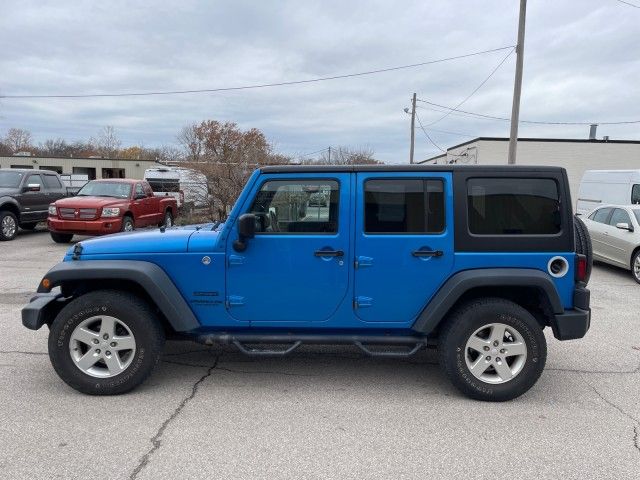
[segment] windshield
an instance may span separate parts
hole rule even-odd
[[[117,182],[97,182],[91,181],[84,186],[77,194],[79,196],[97,196],[104,197],[125,198],[129,198],[131,193],[132,184]]]
[[[20,172],[0,171],[0,187],[9,188],[14,188],[19,186],[24,174]]]

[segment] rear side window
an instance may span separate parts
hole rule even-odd
[[[444,186],[442,180],[428,179],[381,179],[366,181],[364,186],[365,196],[365,233],[372,234],[431,234],[443,232],[445,225]]]
[[[632,188],[631,200],[631,204],[640,204],[640,186],[639,184],[635,184]]]
[[[589,217],[589,219],[599,223],[607,223],[607,219],[612,209],[610,208],[601,208],[592,213]]]
[[[631,226],[630,218],[626,211],[619,208],[615,208],[608,223],[613,226],[615,226],[619,223],[626,223]]]
[[[44,182],[46,187],[52,189],[61,189],[62,185],[58,178],[58,177],[51,175],[44,175],[43,178],[44,178]]]
[[[555,180],[542,178],[470,178],[467,183],[468,216],[469,230],[472,234],[481,235],[551,235],[560,233],[561,229],[560,198],[557,184]]]

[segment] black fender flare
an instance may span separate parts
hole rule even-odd
[[[542,291],[546,296],[554,314],[560,314],[564,312],[563,306],[553,282],[548,274],[536,269],[510,268],[492,268],[488,269],[478,269],[462,271],[449,278],[433,297],[417,318],[412,328],[413,330],[427,335],[433,332],[448,312],[467,291],[478,287],[534,287]]]
[[[138,284],[149,296],[166,318],[176,332],[186,332],[199,328],[200,324],[189,306],[175,285],[163,269],[154,263],[143,261],[97,260],[88,260],[84,261],[72,261],[59,263],[50,270],[44,277],[50,281],[49,287],[45,288],[41,283],[38,289],[38,293],[45,293],[58,286],[68,281],[79,282],[93,280],[127,280]]]
[[[13,197],[9,196],[2,196],[4,197],[0,197],[0,210],[3,210],[5,206],[10,205],[15,208],[19,215],[21,214],[21,210],[20,205]]]

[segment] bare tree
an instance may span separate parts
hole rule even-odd
[[[324,151],[317,159],[301,159],[301,163],[306,164],[337,165],[352,165],[375,164],[383,163],[374,159],[374,151],[369,147],[361,147],[353,149],[345,146],[340,146],[338,147],[331,147],[330,154],[328,149]]]
[[[33,149],[31,133],[27,130],[18,128],[10,128],[7,133],[7,134],[3,140],[3,142],[10,151],[15,154],[16,153],[24,151],[30,151]]]
[[[114,126],[106,126],[99,132],[97,137],[92,137],[89,142],[92,147],[97,151],[100,156],[107,158],[115,157],[119,151],[121,143],[116,134]]]
[[[182,147],[184,151],[186,160],[191,162],[195,162],[199,161],[203,151],[202,141],[199,134],[198,126],[196,123],[183,127],[177,137],[178,142]]]
[[[69,154],[70,145],[68,145],[64,139],[60,138],[54,139],[48,139],[41,143],[38,150],[40,155],[47,156],[65,156]]]

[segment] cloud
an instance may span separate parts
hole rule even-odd
[[[0,43],[4,46],[0,64],[0,94],[63,94],[198,89],[294,80],[361,71],[446,57],[516,43],[517,2],[502,0],[474,2],[436,0],[404,2],[362,1],[224,1],[52,2],[45,6],[38,2],[4,0]],[[260,127],[284,154],[306,153],[331,145],[370,146],[378,158],[392,163],[408,161],[409,118],[403,111],[414,91],[422,98],[445,105],[455,105],[468,95],[504,57],[504,51],[491,54],[408,70],[314,84],[211,94],[137,98],[0,100],[0,133],[13,126],[30,129],[37,141],[59,136],[71,140],[89,137],[104,125],[113,125],[125,145],[141,143],[149,147],[173,142],[182,125],[206,119],[237,122],[242,128]],[[608,121],[639,118],[640,93],[637,86],[640,60],[635,51],[640,13],[617,2],[559,2],[549,1],[529,2],[521,118],[539,120]],[[510,116],[515,59],[513,55],[462,109],[500,116]],[[433,127],[430,135],[441,146],[450,146],[469,138],[436,130],[476,135],[508,135],[508,122],[482,120],[451,114]],[[589,127],[522,126],[520,136],[586,137]],[[639,138],[637,126],[602,126],[598,133],[615,138]],[[419,130],[416,134],[416,157],[424,159],[439,152]],[[424,108],[419,111],[425,126],[443,114]]]

